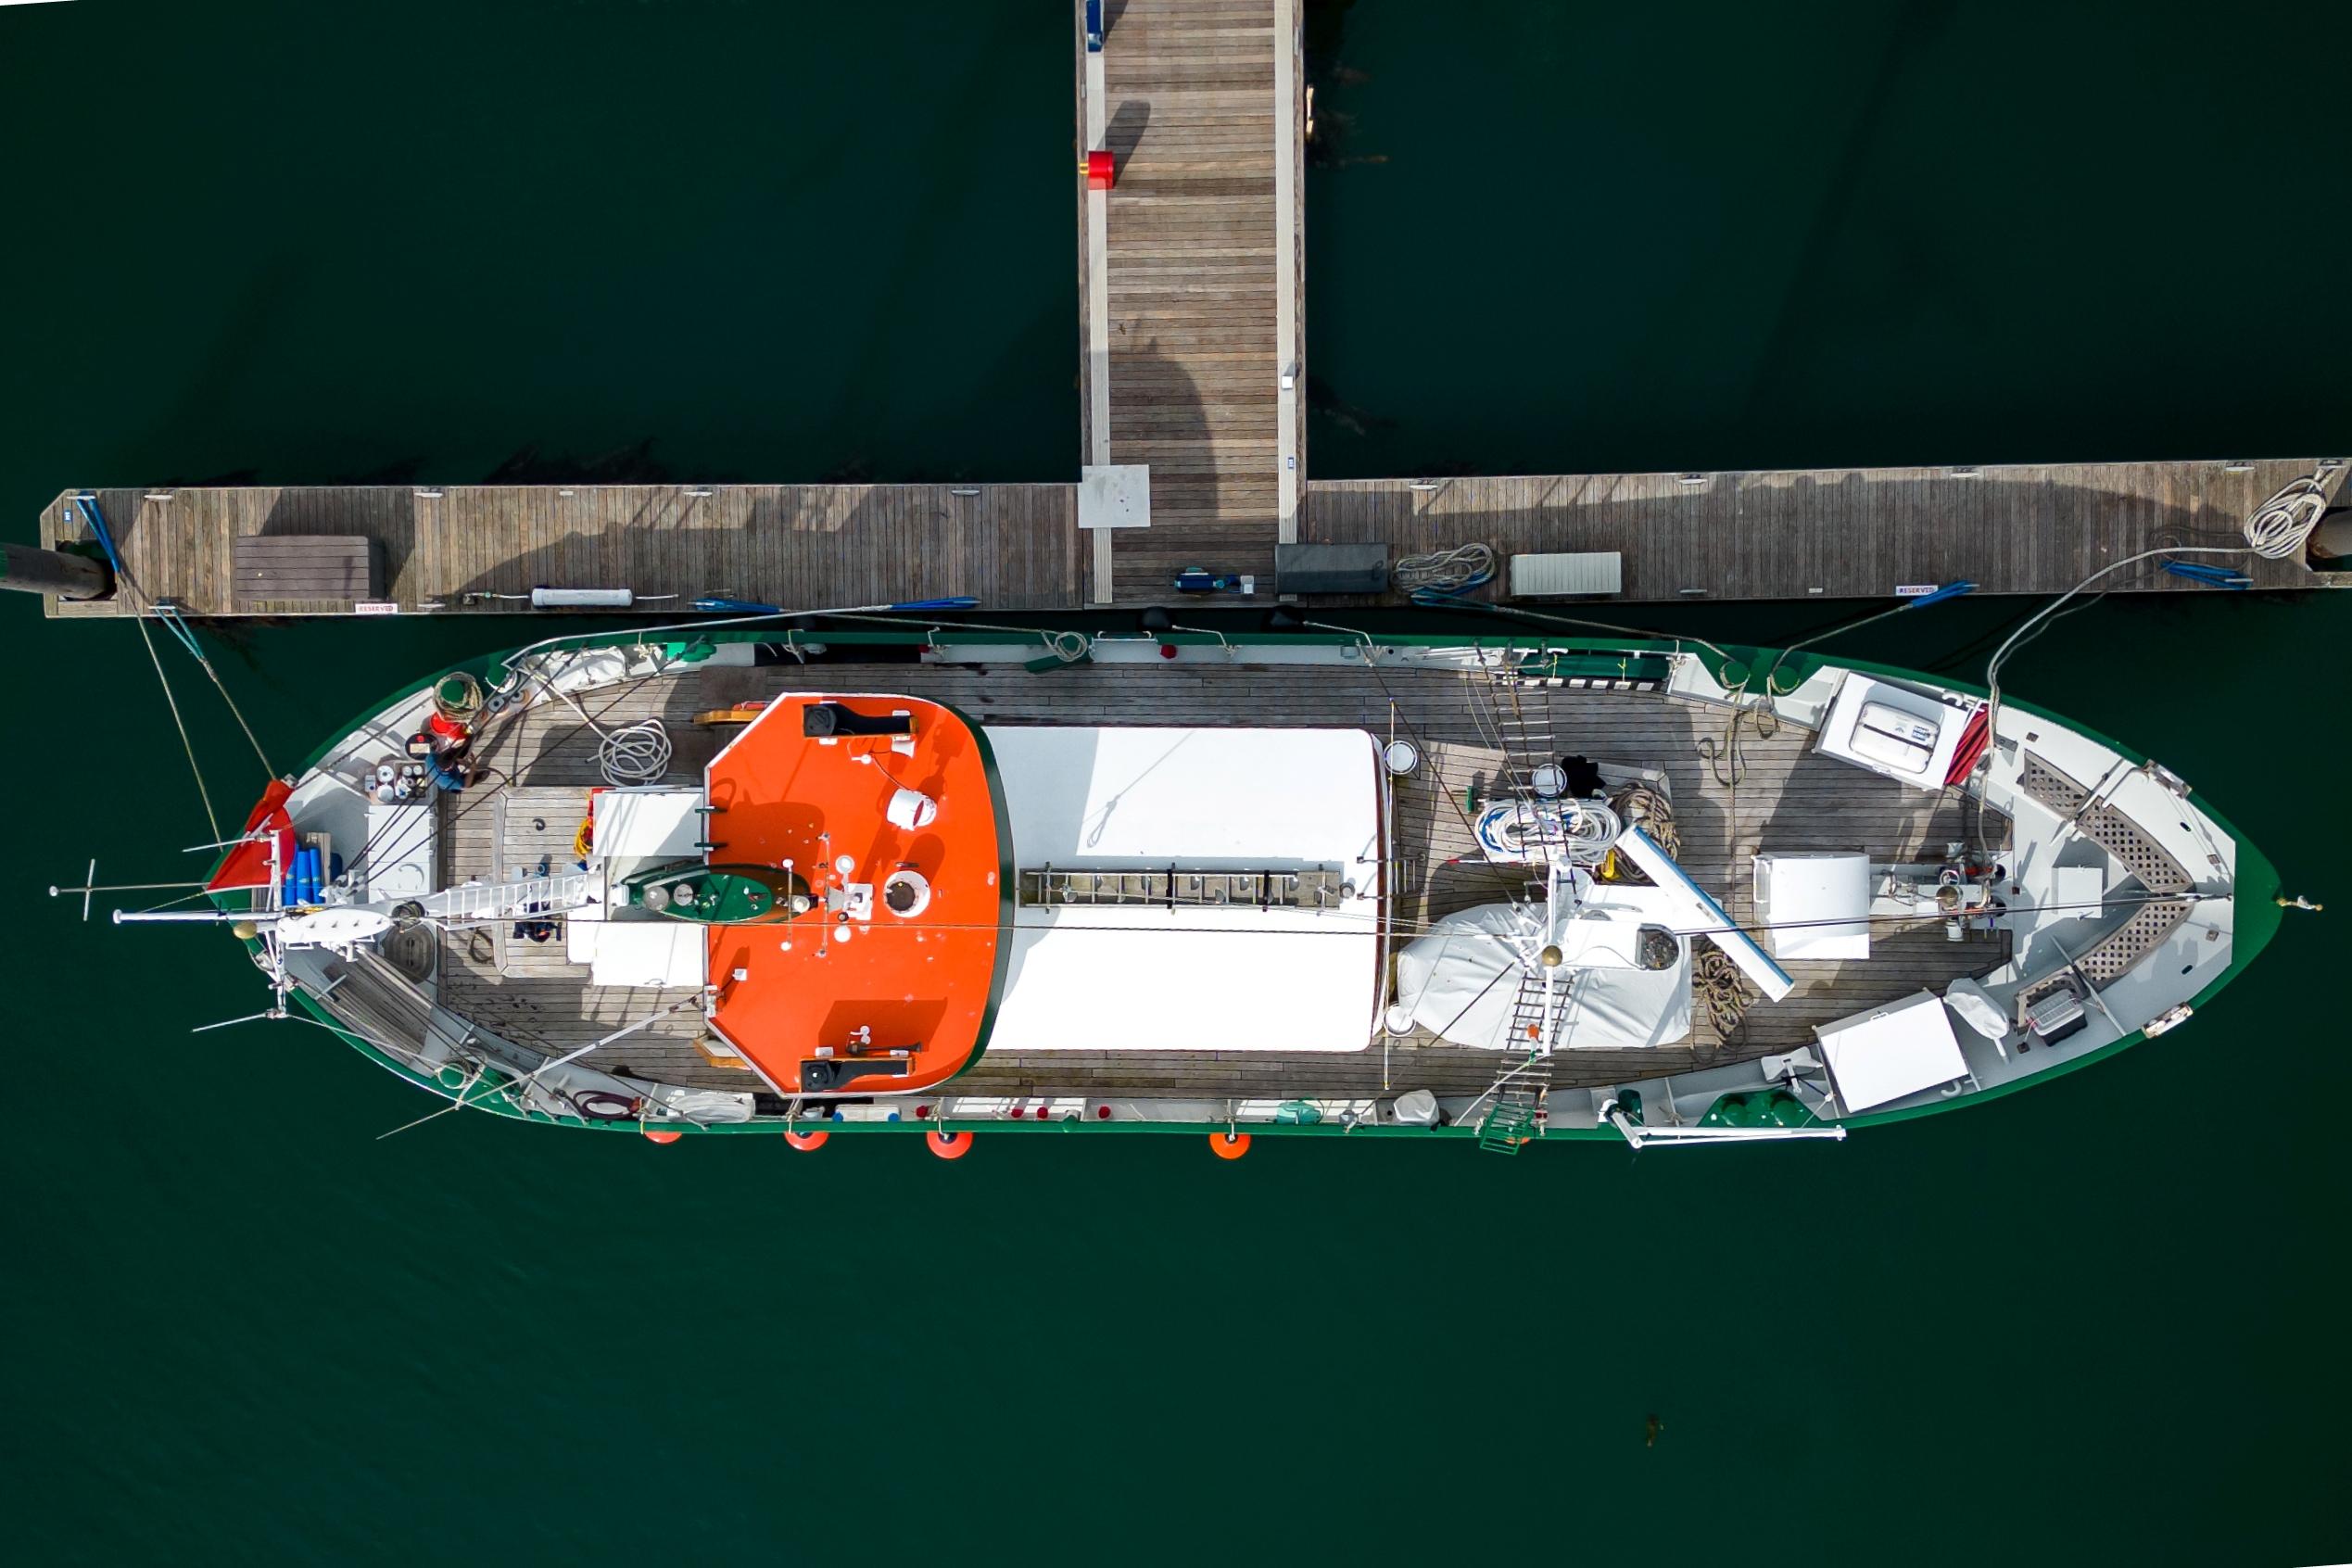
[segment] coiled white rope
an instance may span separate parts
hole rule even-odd
[[[1448,550],[1408,556],[1397,561],[1393,572],[1394,587],[1409,594],[1421,591],[1457,594],[1493,579],[1497,558],[1491,547],[1482,542],[1471,542]]]
[[[2257,509],[2243,527],[2250,548],[2259,556],[2273,560],[2300,558],[2327,507],[2327,496],[2317,477],[2301,477],[2288,484]]]
[[[666,772],[673,752],[673,743],[660,718],[648,718],[607,732],[599,727],[600,740],[598,753],[600,770],[609,785],[623,787],[658,782]]]

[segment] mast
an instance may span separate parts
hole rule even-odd
[[[107,597],[114,588],[113,573],[104,562],[77,553],[11,543],[0,544],[0,588],[47,594],[67,600],[93,600]]]

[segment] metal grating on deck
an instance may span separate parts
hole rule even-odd
[[[2194,882],[2182,866],[2128,816],[2104,802],[2084,811],[2093,792],[2037,753],[2028,752],[2023,760],[2020,784],[2027,794],[2063,818],[2075,821],[2084,833],[2112,854],[2152,892],[2161,894],[2186,892]]]

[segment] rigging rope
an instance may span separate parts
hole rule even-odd
[[[222,836],[183,721],[145,623],[151,617],[160,622],[193,657],[218,691],[260,762],[267,778],[277,777],[252,729],[176,606],[158,602],[149,596],[120,555],[94,493],[82,493],[74,499],[120,582],[129,592],[134,612],[133,617],[167,695],[215,841]]]
[[[203,778],[185,724],[143,616],[133,616],[134,620],[160,683],[183,748],[214,841],[219,841],[222,837],[218,818]]]
[[[1727,1044],[1743,1020],[1751,992],[1745,978],[1726,954],[1711,942],[1707,947],[1693,949],[1692,983],[1721,1041]]]
[[[1682,848],[1678,824],[1675,820],[1671,804],[1662,792],[1650,785],[1639,782],[1616,789],[1609,797],[1612,808],[1625,826],[1639,828],[1669,859],[1679,859]],[[1612,874],[1616,879],[1634,885],[1650,885],[1650,878],[1627,857],[1620,856]]]

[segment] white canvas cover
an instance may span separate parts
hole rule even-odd
[[[1511,1033],[1515,1001],[1526,968],[1519,954],[1548,938],[1559,942],[1575,976],[1562,1013],[1556,1043],[1561,1048],[1650,1047],[1683,1040],[1690,1031],[1692,997],[1689,940],[1679,938],[1677,963],[1665,970],[1649,971],[1631,967],[1632,933],[1641,923],[1663,924],[1660,914],[1674,899],[1658,889],[1605,886],[1593,891],[1586,913],[1602,917],[1562,920],[1539,935],[1544,917],[1532,908],[1511,904],[1483,905],[1445,917],[1397,955],[1398,997],[1417,1024],[1456,1043],[1485,1049],[1525,1048]]]
[[[1924,989],[1914,995],[1835,1022],[1816,1026],[1815,1032],[1843,1106],[1854,1113],[1966,1077],[1968,1070],[1941,1000]]]
[[[645,920],[582,922],[573,928],[587,939],[592,985],[700,989],[706,981],[707,928],[679,920],[657,918]]]
[[[1078,907],[1019,909],[990,1049],[997,1051],[1354,1051],[1367,1047],[1375,1024],[1380,991],[1380,866],[1385,783],[1377,740],[1365,730],[1063,727],[987,727],[1004,794],[1017,867],[1275,870],[1336,867],[1359,891],[1331,910]]]
[[[647,857],[664,860],[693,857],[703,836],[699,810],[705,801],[702,788],[625,788],[601,790],[592,799],[592,853],[605,857]]]
[[[601,897],[589,906],[573,911],[563,924],[567,960],[589,966],[592,985],[699,988],[707,981],[706,928],[640,910],[615,907],[612,889],[632,874],[679,860],[698,858],[703,821],[697,809],[704,803],[703,790],[651,787],[613,789],[596,794],[591,811],[591,851],[599,859],[605,884]]]
[[[1846,960],[1868,958],[1870,948],[1870,863],[1866,853],[1787,854],[1758,854],[1752,862],[1755,903],[1774,955],[1782,959]]]

